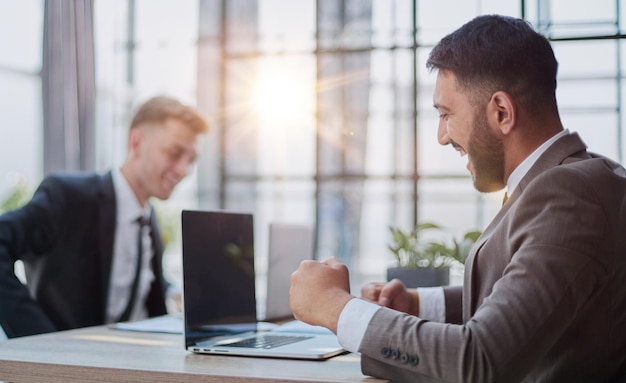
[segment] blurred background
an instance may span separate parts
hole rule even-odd
[[[317,227],[316,256],[320,259],[335,255],[348,264],[356,281],[381,280],[393,257],[387,248],[390,238],[388,225],[409,229],[418,222],[436,222],[454,235],[473,229],[483,229],[500,207],[502,193],[480,194],[473,189],[464,158],[436,142],[437,114],[431,104],[435,75],[425,71],[425,61],[431,48],[442,37],[477,15],[496,13],[524,18],[551,40],[559,63],[558,99],[566,128],[579,132],[590,148],[624,164],[623,40],[626,16],[621,0],[311,0],[0,0],[0,200],[19,204],[49,172],[88,170],[103,172],[120,164],[125,156],[128,121],[135,106],[156,94],[166,94],[196,106],[207,115],[213,128],[194,173],[179,186],[171,200],[155,203],[167,234],[166,271],[176,281],[180,272],[180,209],[224,209],[254,212],[257,270],[264,273],[269,222],[305,223]]]

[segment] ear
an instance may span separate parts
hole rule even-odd
[[[516,111],[515,106],[511,97],[509,94],[503,91],[497,91],[492,96],[487,107],[488,115],[495,126],[497,126],[503,135],[508,135],[512,130],[516,122]]]
[[[140,144],[143,135],[141,129],[142,128],[137,127],[135,128],[134,128],[129,131],[128,144],[128,149],[129,153],[137,152],[136,151],[137,149]]]

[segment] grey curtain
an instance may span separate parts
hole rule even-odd
[[[318,84],[336,83],[333,87],[322,87],[317,97],[318,113],[317,171],[318,187],[317,220],[318,224],[318,257],[336,256],[349,265],[360,250],[360,228],[364,189],[370,80],[372,5],[372,0],[317,0],[317,56]]]
[[[206,138],[203,159],[198,165],[198,199],[201,208],[215,207],[226,208],[234,206],[239,209],[254,209],[254,199],[249,197],[255,195],[256,182],[228,182],[228,175],[244,174],[253,179],[256,174],[256,155],[257,135],[246,125],[238,124],[239,112],[229,107],[240,102],[237,93],[238,81],[242,78],[241,73],[245,73],[248,79],[257,56],[250,54],[257,51],[258,30],[258,0],[199,0],[198,86],[198,107],[214,118],[211,122],[213,130]],[[239,140],[237,144],[242,150],[227,153],[226,146],[233,137],[245,137],[245,140]],[[237,198],[238,194],[245,196],[244,200]]]
[[[95,169],[95,78],[93,20],[93,0],[45,0],[44,14],[42,83],[44,175],[54,172],[64,171],[91,170]]]

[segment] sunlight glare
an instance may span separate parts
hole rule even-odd
[[[285,74],[268,74],[258,78],[255,97],[255,106],[259,119],[269,122],[274,122],[306,118],[310,105],[309,101],[312,96],[309,92],[303,81],[298,81],[296,77]]]

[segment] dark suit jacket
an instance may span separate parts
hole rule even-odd
[[[0,323],[9,337],[13,337],[102,324],[105,322],[116,220],[116,202],[111,174],[102,175],[90,174],[56,175],[45,178],[36,191],[30,202],[22,208],[0,216]],[[155,254],[152,267],[156,276],[146,305],[150,316],[166,314],[163,273],[161,264],[162,246],[155,220],[153,216],[152,229]],[[18,258],[24,261],[30,290],[19,281],[14,274],[14,263]]]
[[[448,312],[463,312],[462,325],[435,323],[384,308],[377,312],[370,323],[361,345],[363,373],[370,375],[390,378],[395,382],[626,382],[626,171],[616,163],[587,152],[584,144],[575,133],[559,139],[539,158],[476,243],[466,263],[464,288],[451,288],[446,290],[446,303]],[[462,310],[448,305],[451,301],[462,302]]]

